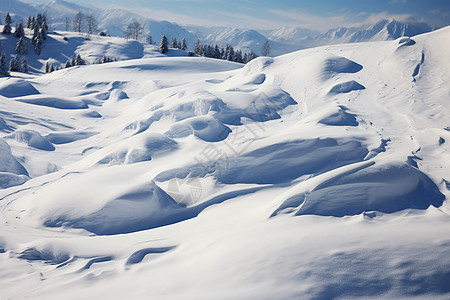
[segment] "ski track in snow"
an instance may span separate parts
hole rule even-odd
[[[362,297],[377,299],[405,297],[445,299],[450,297],[450,237],[449,206],[450,158],[449,61],[450,27],[432,33],[386,42],[337,45],[305,50],[273,58],[258,58],[244,66],[226,61],[180,56],[175,50],[166,57],[117,38],[96,38],[84,44],[72,35],[64,47],[94,57],[105,52],[120,55],[125,61],[65,69],[44,75],[14,73],[12,78],[0,78],[0,286],[3,298],[59,298],[63,292],[69,298],[149,298],[291,298],[320,299]],[[62,43],[62,35],[51,36],[50,45]],[[31,62],[35,72],[43,66],[43,59]]]

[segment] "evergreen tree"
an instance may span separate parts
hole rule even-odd
[[[22,23],[18,23],[16,27],[14,35],[16,35],[14,36],[20,38],[25,36],[23,25]]]
[[[227,45],[226,56],[226,60],[230,61],[234,61],[235,56],[235,52],[233,47],[231,45]]]
[[[41,54],[43,41],[42,36],[39,34],[36,40],[34,45],[34,49],[36,53],[36,54],[40,55]]]
[[[42,22],[41,26],[47,33],[49,29],[46,15],[44,13],[42,16]]]
[[[41,36],[43,40],[46,40],[47,38],[47,33],[44,27],[41,27],[39,31]]]
[[[247,54],[247,60],[243,62],[247,63],[256,58],[257,58],[257,56],[252,50],[251,52]]]
[[[5,17],[5,24],[3,29],[3,33],[6,34],[11,34],[12,29],[11,26],[12,20],[10,15],[8,11]]]
[[[28,71],[28,64],[25,56],[23,56],[22,59],[21,64],[21,68],[22,72],[27,73]]]
[[[186,50],[187,48],[187,43],[185,38],[183,38],[181,42],[181,50]]]
[[[49,73],[50,71],[50,64],[47,62],[46,61],[45,68],[45,73]]]
[[[163,35],[161,40],[160,47],[160,52],[163,53],[167,53],[168,51],[168,46],[169,46],[167,38],[165,35]]]
[[[201,55],[202,50],[201,52],[200,40],[198,38],[195,44],[194,51],[194,53],[197,55]]]
[[[49,73],[51,73],[55,71],[54,65],[52,64],[50,64]]]
[[[20,38],[17,43],[15,50],[18,54],[24,55],[27,54],[28,50],[28,46],[26,41],[24,37],[20,37]]]
[[[83,60],[79,54],[77,54],[74,60],[74,65],[77,66],[85,65],[86,64],[84,60]]]
[[[26,28],[30,29],[34,28],[32,26],[32,20],[30,16],[28,16],[26,26]]]
[[[173,37],[171,41],[170,46],[172,48],[178,48],[178,42],[176,38],[177,37]]]
[[[239,63],[243,63],[243,59],[241,50],[238,50],[235,52],[234,61]]]
[[[3,51],[0,55],[0,76],[6,77],[4,76],[10,76],[10,75],[7,68],[5,54]]]
[[[67,60],[64,67],[67,68],[69,68],[73,66],[72,64],[72,60],[70,59],[68,60]]]
[[[9,67],[9,71],[15,71],[20,72],[21,70],[21,66],[20,59],[18,55],[14,55],[12,59],[10,61]]]
[[[221,59],[221,53],[220,49],[216,43],[214,50],[214,58],[219,59]]]

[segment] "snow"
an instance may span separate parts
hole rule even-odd
[[[177,50],[162,56],[156,48],[109,37],[91,37],[90,41],[73,33],[57,33],[49,36],[64,53],[53,56],[58,50],[44,47],[42,58],[35,58],[32,74],[13,73],[13,78],[0,78],[0,286],[4,298],[100,298],[295,298],[318,299],[343,298],[414,298],[447,299],[450,295],[450,254],[449,224],[450,168],[449,54],[442,50],[450,47],[450,26],[431,33],[390,41],[327,46],[295,52],[275,58],[261,57],[245,65],[219,60],[182,56]],[[43,75],[40,70],[46,60],[60,61],[71,49],[91,60],[110,51],[122,60],[117,62],[74,67]]]

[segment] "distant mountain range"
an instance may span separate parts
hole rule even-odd
[[[98,29],[107,33],[112,36],[124,36],[124,29],[131,21],[136,20],[144,25],[143,40],[149,33],[157,44],[164,33],[170,39],[174,37],[178,39],[186,38],[189,48],[192,49],[197,39],[206,44],[217,44],[223,47],[229,44],[245,52],[253,51],[259,55],[265,41],[269,40],[271,45],[271,55],[276,56],[302,49],[331,44],[371,41],[391,40],[403,36],[412,36],[431,31],[431,27],[424,23],[404,23],[394,20],[382,20],[375,24],[364,27],[340,27],[323,32],[311,30],[299,27],[284,27],[273,30],[258,31],[250,29],[223,27],[182,26],[172,22],[154,20],[140,14],[120,8],[110,7],[101,10],[96,8],[89,8],[61,0],[53,0],[43,4],[27,4],[17,0],[3,0],[0,4],[0,14],[4,15],[8,10],[13,16],[14,21],[25,20],[27,16],[43,12],[48,16],[54,30],[65,30],[63,23],[64,17],[73,17],[79,10],[85,14],[92,13],[97,17]]]

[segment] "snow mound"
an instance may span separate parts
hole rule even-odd
[[[129,99],[128,95],[123,91],[120,89],[113,89],[110,94],[108,100],[109,101],[118,101],[126,99]]]
[[[82,228],[86,230],[98,234],[107,235],[133,232],[173,223],[172,218],[184,208],[175,202],[153,182],[138,189],[109,200],[104,206],[94,212],[76,217],[72,215],[48,215],[44,221],[44,225],[51,227],[68,226],[76,228]]]
[[[27,170],[20,164],[12,154],[11,150],[9,146],[4,139],[0,138],[0,188],[7,188],[12,186],[21,185],[29,179]]]
[[[348,109],[343,106],[340,106],[338,112],[320,120],[319,123],[331,126],[358,126],[358,123],[354,114],[352,114],[345,111]]]
[[[336,56],[337,57],[332,57],[325,60],[323,66],[325,72],[342,73],[356,73],[362,70],[363,66],[359,64],[344,57],[340,57]]]
[[[301,140],[271,145],[255,150],[238,157],[230,157],[223,161],[210,161],[206,166],[198,165],[166,171],[159,174],[155,179],[161,182],[170,180],[174,178],[182,178],[190,174],[191,177],[204,177],[209,173],[213,173],[218,182],[225,184],[276,184],[289,182],[303,175],[317,175],[345,165],[357,162],[362,161],[369,152],[359,142],[351,141],[340,141],[330,138],[325,139]]]
[[[145,134],[137,135],[132,137],[118,145],[109,146],[97,152],[94,156],[99,164],[117,165],[120,164],[132,164],[145,161],[150,161],[153,155],[156,155],[173,151],[178,148],[178,144],[173,140],[162,134],[152,133],[147,133]]]
[[[30,261],[42,261],[48,264],[57,265],[62,263],[70,259],[70,257],[67,253],[55,251],[50,248],[46,248],[38,250],[38,249],[34,247],[30,247],[22,251],[18,256],[19,259]]]
[[[407,164],[393,164],[389,165],[374,165],[356,172],[342,175],[320,185],[310,192],[299,194],[288,199],[273,213],[276,214],[288,207],[300,206],[295,215],[313,215],[341,217],[348,215],[354,215],[369,211],[376,211],[384,213],[392,213],[407,209],[426,209],[431,205],[439,208],[445,199],[445,197],[431,179],[419,170]]]
[[[39,92],[30,82],[20,79],[12,78],[8,78],[8,80],[6,80],[0,84],[0,95],[5,97],[12,98],[20,97],[39,94]]]
[[[23,130],[18,130],[16,131],[12,134],[7,137],[9,138],[13,138],[20,142],[25,143],[29,146],[36,149],[47,151],[53,151],[56,149],[55,148],[51,142],[36,131],[32,130],[21,129]]]
[[[96,134],[97,133],[87,132],[54,132],[47,134],[45,137],[48,141],[54,144],[64,144],[71,143],[75,141],[82,140],[90,137]]]
[[[179,122],[172,126],[172,128],[166,133],[169,137],[174,138],[180,138],[188,136],[192,134],[201,139],[207,142],[217,142],[226,139],[231,131],[229,128],[215,118],[211,116],[197,116],[189,119],[183,122]]]
[[[365,88],[364,86],[353,80],[351,81],[350,81],[338,84],[332,87],[329,93],[333,94],[344,93],[348,93],[352,91],[360,90],[364,90]]]
[[[16,101],[35,105],[42,106],[50,107],[60,109],[69,109],[67,110],[76,109],[87,109],[88,105],[84,102],[79,100],[59,98],[49,96],[41,95],[36,95],[34,96],[24,96],[20,98],[16,99]]]
[[[28,175],[27,171],[26,170],[15,158],[12,154],[10,147],[4,139],[0,138],[0,172],[7,172],[19,175]]]

